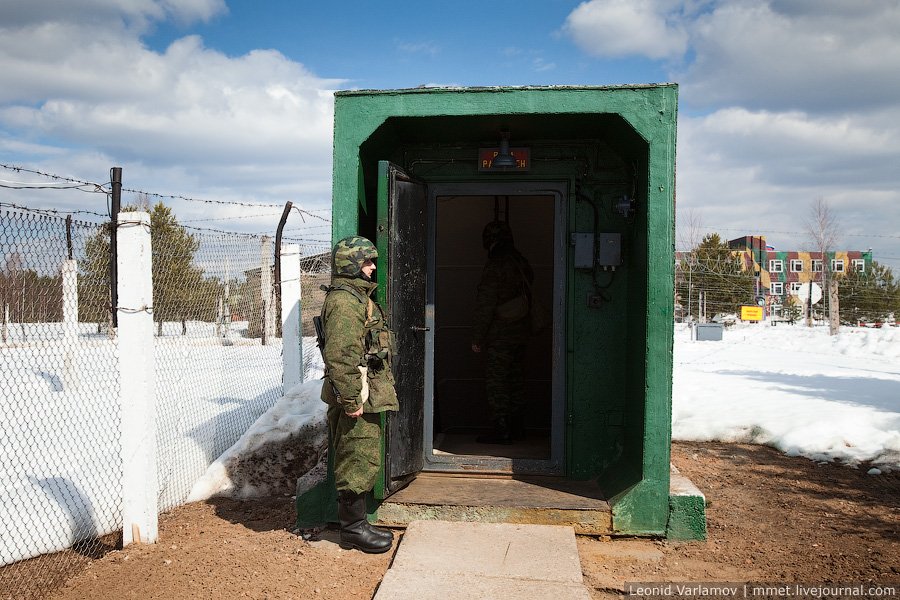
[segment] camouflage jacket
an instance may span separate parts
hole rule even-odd
[[[361,404],[367,413],[395,410],[399,408],[391,366],[393,352],[393,337],[385,322],[383,310],[370,298],[378,284],[361,279],[337,276],[333,278],[321,312],[325,339],[323,357],[325,365],[325,379],[321,393],[322,400],[331,405],[341,405],[346,412],[354,412]]]
[[[479,283],[477,287],[473,320],[472,343],[483,346],[487,342],[508,338],[512,339],[527,338],[529,327],[526,319],[510,322],[498,317],[497,307],[521,295],[526,293],[526,277],[529,285],[533,279],[533,271],[527,260],[512,245],[504,244],[491,249]]]

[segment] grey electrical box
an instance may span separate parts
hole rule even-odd
[[[597,236],[598,249],[597,247],[597,265],[601,267],[617,267],[621,265],[621,233],[599,233]]]
[[[594,266],[594,233],[572,233],[572,245],[574,245],[574,267],[577,269],[592,269]]]
[[[723,337],[723,325],[719,323],[694,323],[692,330],[692,339],[696,341],[722,341]]]

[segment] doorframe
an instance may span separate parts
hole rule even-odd
[[[566,339],[566,315],[565,311],[567,248],[566,232],[568,182],[499,182],[429,183],[427,198],[426,255],[427,275],[425,317],[426,321],[425,358],[424,471],[510,474],[565,475],[565,455],[566,371],[565,357]],[[435,291],[436,198],[444,196],[535,196],[552,195],[554,204],[553,263],[553,293],[551,307],[553,327],[551,346],[551,431],[549,459],[530,459],[484,456],[448,455],[434,455],[434,425]]]

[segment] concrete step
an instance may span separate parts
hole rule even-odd
[[[518,598],[541,600],[589,600],[590,595],[584,586],[574,532],[572,527],[435,521],[412,521],[407,527],[391,567],[379,587],[373,600],[484,600]]]
[[[594,482],[577,482],[558,477],[467,476],[442,473],[422,473],[405,488],[386,499],[378,509],[378,524],[392,526],[405,526],[416,520],[436,520],[462,522],[503,523],[571,526],[577,534],[600,535],[612,533],[612,516],[610,506]]]

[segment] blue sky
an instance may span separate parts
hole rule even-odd
[[[228,2],[228,12],[198,26],[181,27],[169,22],[147,37],[147,44],[161,52],[174,40],[190,32],[202,36],[206,44],[236,57],[258,48],[273,48],[318,74],[342,78],[350,88],[405,88],[423,85],[575,85],[664,81],[666,74],[656,62],[638,57],[606,62],[587,57],[560,30],[576,3],[560,0],[529,2],[502,0],[493,2],[399,2],[385,3],[360,1],[321,3],[280,1],[263,3],[253,2]]]
[[[256,2],[228,0],[69,0],[65,2],[0,0],[0,163],[104,184],[111,165],[123,166],[125,188],[157,194],[238,203],[229,205],[165,198],[182,223],[238,231],[273,231],[285,200],[325,216],[330,205],[333,92],[340,89],[383,89],[435,85],[597,85],[667,81],[679,83],[677,170],[678,248],[688,247],[704,233],[717,232],[726,238],[762,233],[779,249],[810,249],[804,226],[814,200],[827,202],[843,231],[837,244],[848,249],[873,249],[875,259],[900,269],[900,45],[900,0],[569,0],[468,2]],[[105,199],[76,192],[12,190],[10,184],[47,182],[41,175],[0,168],[0,202],[61,210],[88,209],[105,212]],[[292,232],[303,239],[326,240],[328,227],[292,221]]]

